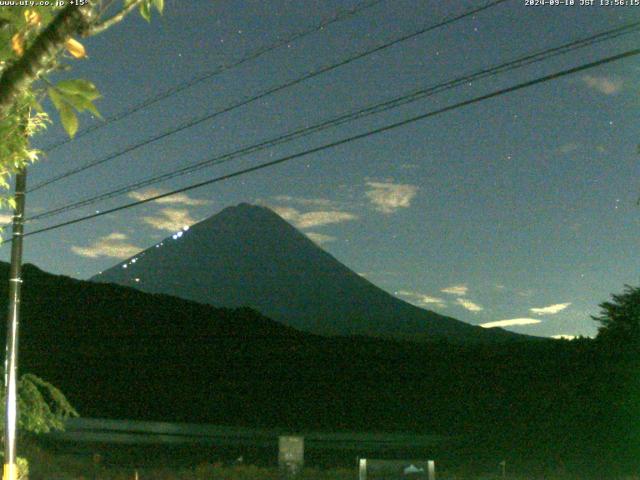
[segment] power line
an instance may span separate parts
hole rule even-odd
[[[300,152],[282,157],[278,159],[240,170],[151,197],[119,206],[93,214],[67,221],[51,226],[39,229],[25,234],[25,237],[50,231],[130,208],[160,199],[206,186],[277,165],[302,157],[395,129],[415,122],[463,107],[546,82],[579,72],[640,54],[640,49],[634,49],[590,63],[568,69],[502,89],[445,107],[431,111],[391,124]]]
[[[342,9],[331,17],[305,30],[293,34],[272,44],[257,49],[236,61],[228,64],[222,64],[213,70],[204,73],[172,87],[108,118],[104,121],[80,130],[73,138],[65,138],[46,147],[44,151],[48,153],[74,140],[82,137],[94,131],[125,118],[158,102],[232,69],[259,58],[264,55],[300,39],[323,30],[334,23],[345,20],[386,0],[370,0],[361,3],[349,9]]]
[[[640,22],[629,24],[557,47],[537,52],[491,68],[425,89],[382,103],[325,121],[319,124],[301,129],[242,149],[203,161],[163,174],[138,181],[134,183],[45,212],[30,218],[29,221],[48,217],[88,205],[126,193],[139,188],[194,172],[200,169],[226,162],[242,156],[323,130],[352,120],[361,118],[418,100],[455,87],[463,83],[473,81],[527,65],[605,40],[638,30]]]
[[[349,113],[338,116],[315,125],[296,130],[256,144],[162,174],[146,178],[124,186],[47,211],[29,218],[28,222],[50,217],[124,194],[143,187],[188,174],[209,166],[216,165],[299,138],[351,121],[362,118],[426,98],[466,83],[489,77],[538,62],[626,34],[640,31],[640,22],[634,22],[552,48],[525,55],[514,60],[426,88],[417,90],[408,94]]]
[[[510,0],[494,0],[482,6],[468,10],[461,14],[449,18],[415,32],[386,43],[372,49],[362,52],[336,63],[312,71],[302,76],[261,92],[251,97],[235,103],[222,109],[182,124],[177,127],[138,143],[129,146],[117,152],[75,168],[37,184],[29,189],[28,192],[33,192],[43,187],[114,159],[169,136],[197,125],[265,97],[296,85],[315,77],[356,61],[367,56],[381,51],[400,43],[433,30],[450,24]]]

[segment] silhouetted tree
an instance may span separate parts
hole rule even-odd
[[[606,406],[602,413],[599,430],[603,441],[603,450],[609,453],[611,463],[628,472],[637,474],[640,470],[640,429],[637,422],[640,417],[640,359],[638,355],[640,348],[640,288],[627,285],[623,294],[612,295],[612,301],[600,304],[601,314],[592,318],[601,324],[597,338],[599,348],[597,363],[599,372],[596,381],[600,394],[591,401]],[[593,430],[598,430],[595,425],[595,420]]]
[[[591,317],[600,323],[598,335],[598,339],[602,341],[615,343],[622,347],[625,346],[640,347],[640,288],[627,285],[623,294],[612,295],[612,301],[600,304],[601,310],[601,315]]]

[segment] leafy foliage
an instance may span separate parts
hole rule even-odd
[[[29,463],[27,459],[23,457],[17,457],[17,470],[18,474],[17,476],[17,480],[29,480]],[[0,450],[0,459],[4,459],[4,452]]]
[[[52,384],[33,374],[23,374],[18,383],[18,427],[21,431],[39,434],[49,432],[53,430],[63,430],[65,421],[68,417],[77,417],[78,414],[62,392]],[[1,419],[4,419],[5,402],[3,400],[0,410]]]
[[[0,7],[0,72],[20,57],[21,57],[25,50],[33,41],[44,26],[48,25],[53,18],[56,12],[56,8],[50,7],[17,8],[13,6]]]
[[[75,417],[79,415],[59,389],[35,375],[25,373],[18,382],[18,427],[21,431],[38,434],[50,432],[52,430],[64,430],[65,420],[70,417]],[[29,463],[25,457],[17,457],[18,480],[25,480],[29,478]],[[5,403],[3,400],[0,410],[2,421],[5,417],[4,412]],[[0,459],[4,458],[4,452],[0,450]]]
[[[9,185],[9,180],[12,175],[23,166],[36,161],[40,152],[30,147],[29,138],[45,128],[49,120],[48,115],[42,111],[35,114],[29,114],[30,108],[35,102],[35,95],[29,91],[23,94],[22,106],[15,115],[10,115],[0,120],[0,189],[7,189]],[[7,206],[13,207],[12,199],[0,196],[0,207]]]
[[[24,374],[20,379],[18,387],[18,402],[19,418],[18,425],[20,429],[34,433],[46,433],[52,430],[63,430],[65,420],[70,417],[75,417],[79,415],[60,390],[48,382],[32,374]]]
[[[71,138],[77,133],[79,126],[78,113],[87,112],[100,117],[94,101],[101,97],[94,83],[84,79],[64,80],[54,85],[47,76],[61,70],[69,70],[68,66],[63,65],[64,60],[79,60],[87,57],[84,45],[73,36],[89,36],[103,31],[120,22],[136,6],[144,18],[150,20],[152,7],[162,14],[164,6],[164,0],[125,0],[119,10],[109,18],[105,18],[108,12],[113,10],[111,1],[97,0],[82,6],[0,6],[0,82],[7,78],[7,72],[13,69],[12,74],[19,67],[35,76],[20,83],[16,94],[6,98],[12,98],[10,106],[0,114],[0,190],[7,190],[9,178],[21,168],[37,160],[41,152],[30,147],[30,138],[49,124],[49,117],[42,107],[43,101],[48,97],[58,113],[64,128]],[[23,66],[20,62],[33,59],[29,55],[30,49],[39,43],[53,41],[54,35],[43,36],[43,32],[52,25],[64,25],[65,21],[54,24],[57,17],[69,12],[74,8],[87,10],[86,18],[91,20],[76,31],[64,33],[63,48],[57,48],[52,44],[39,49],[44,52],[39,58],[38,69],[30,65]],[[11,205],[9,198],[0,195],[0,208]]]
[[[152,7],[156,9],[162,15],[164,8],[164,0],[143,0],[139,5],[139,10],[141,15],[146,21],[150,22],[151,16]],[[132,3],[131,1],[126,3]]]
[[[72,137],[76,134],[79,124],[76,112],[88,111],[101,118],[99,113],[92,101],[101,98],[98,90],[90,81],[77,79],[59,82],[56,86],[52,86],[48,90],[49,97],[59,113],[63,125],[68,134]]]

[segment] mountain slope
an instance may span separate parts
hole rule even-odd
[[[347,268],[268,208],[242,204],[229,208],[156,245],[94,277],[93,281],[115,283],[133,287],[149,293],[164,293],[199,302],[228,307],[249,306],[276,320],[301,330],[322,334],[413,335],[434,339],[438,338],[453,341],[498,341],[519,337],[503,330],[486,330],[416,307],[394,297]]]
[[[253,369],[250,361],[264,362],[269,360],[271,352],[288,351],[289,346],[316,342],[316,336],[302,333],[273,321],[250,309],[220,309],[165,295],[153,295],[117,285],[106,285],[48,274],[31,265],[24,265],[20,333],[20,371],[40,375],[62,389],[82,415],[185,420],[221,420],[220,416],[243,407],[235,396],[217,397],[229,389],[224,378],[228,372],[251,377]],[[8,293],[8,264],[0,262],[0,309],[6,312]],[[256,416],[261,406],[254,397],[251,414]],[[0,329],[0,343],[5,341],[6,329]],[[247,357],[241,357],[246,348],[251,354]],[[280,362],[276,362],[275,369],[280,368]]]
[[[540,374],[538,364],[528,359],[553,355],[553,342],[512,342],[499,346],[481,344],[463,347],[439,343],[426,345],[360,337],[325,337],[299,332],[269,319],[250,309],[220,309],[165,295],[150,294],[122,286],[90,282],[48,274],[29,264],[24,267],[20,343],[20,370],[41,376],[60,388],[83,416],[215,423],[222,424],[327,429],[339,428],[372,429],[398,429],[447,432],[474,413],[502,403],[503,388],[499,389],[498,399],[487,399],[485,394],[502,374],[504,384],[515,391],[514,375],[526,379]],[[7,310],[8,264],[0,262],[0,308]],[[4,342],[4,329],[0,329],[0,342]]]

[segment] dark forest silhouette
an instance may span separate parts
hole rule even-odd
[[[275,426],[296,430],[412,431],[456,436],[458,443],[441,453],[459,461],[507,461],[522,468],[567,469],[603,478],[603,472],[637,470],[640,457],[638,428],[639,408],[638,330],[639,292],[631,287],[602,306],[602,314],[596,318],[602,327],[597,339],[533,341],[467,345],[444,342],[409,343],[357,336],[328,338],[299,332],[274,322],[251,309],[220,309],[164,295],[154,295],[111,284],[97,284],[49,274],[26,265],[21,346],[22,371],[36,374],[59,386],[82,416],[218,423],[226,425]]]

